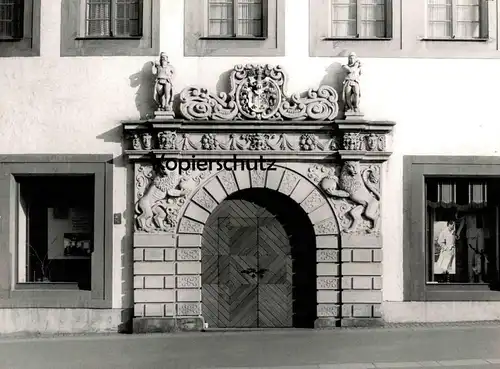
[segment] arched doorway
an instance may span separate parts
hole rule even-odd
[[[206,222],[202,237],[202,314],[209,327],[226,328],[282,328],[286,327],[313,328],[316,317],[316,249],[314,228],[305,211],[289,197],[277,191],[264,188],[251,188],[235,192],[218,205]]]

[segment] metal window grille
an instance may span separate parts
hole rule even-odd
[[[23,10],[24,0],[0,0],[0,38],[22,38],[23,30]]]
[[[350,37],[355,38],[359,37],[366,38],[378,38],[387,37],[387,19],[386,15],[387,9],[387,5],[386,0],[331,0],[331,37]]]
[[[141,16],[142,0],[86,0],[86,36],[107,37],[121,37],[140,36],[141,32]]]
[[[263,0],[208,0],[208,32],[209,36],[235,37],[263,37]]]
[[[484,17],[485,7],[482,3],[482,0],[428,0],[427,6],[428,26],[428,37],[432,38],[467,39],[481,38],[484,34],[484,25],[482,21]]]

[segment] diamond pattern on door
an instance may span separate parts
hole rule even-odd
[[[281,223],[264,208],[246,200],[225,200],[209,220],[204,233],[204,241],[202,261],[202,294],[203,316],[210,327],[230,328],[241,327],[291,327],[293,314],[292,303],[292,259],[289,239]]]

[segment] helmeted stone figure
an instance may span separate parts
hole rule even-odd
[[[158,62],[152,62],[152,71],[156,78],[154,89],[154,99],[158,106],[158,111],[167,111],[169,112],[173,110],[173,86],[172,82],[174,73],[174,67],[169,63],[167,53],[161,52]]]
[[[362,73],[361,63],[357,57],[355,53],[350,53],[348,57],[348,63],[342,67],[347,73],[343,83],[343,100],[345,104],[345,109],[346,113],[360,113],[359,105],[360,101],[361,94],[360,87],[360,77]]]

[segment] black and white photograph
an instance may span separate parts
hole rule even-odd
[[[427,368],[500,369],[500,107],[495,89],[500,85],[500,0],[0,0],[0,369],[177,369],[324,369]]]

